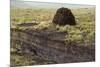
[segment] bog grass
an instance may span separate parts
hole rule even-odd
[[[11,9],[11,26],[12,28],[15,24],[15,28],[23,29],[30,28],[39,29],[41,30],[46,29],[50,30],[48,29],[58,29],[58,31],[63,32],[69,33],[66,35],[65,42],[68,43],[83,43],[89,45],[91,45],[95,40],[95,8],[81,8],[71,9],[73,13],[75,16],[77,25],[76,26],[64,25],[66,26],[61,26],[53,24],[52,21],[53,17],[56,12],[57,9],[21,9],[15,8],[17,9]],[[34,22],[39,24],[29,27],[22,27],[16,26],[16,24],[25,23],[31,23],[29,22]]]
[[[14,8],[16,9],[11,9],[11,28],[14,28],[12,27],[19,29],[27,29],[27,28],[43,30],[45,29],[50,30],[55,30],[60,32],[64,32],[66,33],[65,40],[64,40],[66,44],[70,44],[69,45],[72,43],[76,44],[77,45],[93,45],[95,42],[95,8],[83,8],[71,9],[74,15],[75,15],[76,21],[77,24],[74,26],[67,25],[63,26],[56,25],[52,23],[52,21],[53,17],[56,12],[57,9],[24,9]],[[33,59],[32,61],[33,57],[22,56],[15,54],[11,54],[11,64],[16,65],[27,65],[36,64],[38,63],[34,60]],[[26,23],[31,23],[29,22],[33,23],[37,23],[37,25],[29,26],[30,27],[21,26],[17,26],[17,24]],[[11,50],[11,52],[17,51],[16,50],[15,51],[12,47]],[[44,61],[44,64],[48,64],[47,60],[45,63]],[[17,46],[16,48],[18,48]]]

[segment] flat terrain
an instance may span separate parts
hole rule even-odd
[[[57,9],[26,9],[12,8],[11,11],[11,65],[25,65],[42,64],[48,64],[72,62],[81,62],[94,61],[95,59],[95,55],[94,57],[95,51],[95,47],[94,49],[95,41],[95,8],[77,8],[71,9],[76,19],[76,21],[77,25],[73,26],[69,26],[69,25],[62,26],[56,25],[52,23],[52,20],[55,14]],[[46,51],[45,50],[43,55],[41,51],[40,54],[36,54],[39,52],[39,51],[34,48],[39,48],[37,47],[32,46],[32,44],[26,43],[31,41],[31,39],[34,41],[36,41],[32,43],[38,42],[36,45],[44,45],[49,44],[47,45],[50,46],[51,44],[50,52],[52,52],[51,57],[50,57],[46,55]],[[31,36],[28,34],[27,36],[21,33],[20,34],[19,38],[17,41],[16,38],[17,38],[12,29],[24,31],[24,32],[28,31],[28,33],[34,33],[32,34],[32,36],[31,37],[28,36]],[[68,57],[66,61],[58,61],[62,59],[58,59],[57,60],[58,56],[66,53],[67,53],[68,54],[63,56],[62,58]],[[57,47],[60,49],[64,49],[65,47],[63,46],[67,46],[66,48],[68,49],[67,52],[66,51],[65,49],[65,53],[61,52],[57,51]],[[24,40],[23,38],[24,41],[26,36],[27,40],[28,41],[25,41],[25,43],[20,40],[20,36],[21,37],[23,36]],[[57,55],[58,55],[54,60],[51,60],[53,55],[54,56]],[[37,37],[35,37],[33,34],[35,34],[36,33],[37,33]],[[21,47],[25,45],[29,45],[23,48]],[[26,52],[23,52],[22,48],[23,50],[27,49]],[[42,47],[42,49],[46,49],[46,47]],[[73,60],[70,60],[73,56],[74,57]],[[43,42],[40,37],[40,36],[40,34],[43,40]],[[45,57],[40,57],[42,55]],[[15,40],[12,38],[15,37]],[[36,30],[34,31],[32,32],[32,30]],[[37,44],[39,43],[40,41],[40,44]],[[59,46],[56,45],[59,44]],[[32,51],[29,50],[32,49]],[[51,46],[54,45],[53,47]],[[58,47],[60,46],[61,48]],[[87,59],[89,60],[84,60]],[[33,38],[31,38],[32,37],[33,36]],[[36,52],[37,50],[38,52]],[[13,34],[15,35],[12,35]],[[48,51],[47,52],[49,53]],[[49,58],[51,59],[48,59]],[[68,59],[69,57],[69,60]]]

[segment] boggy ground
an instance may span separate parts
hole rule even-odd
[[[64,39],[66,35],[66,33],[64,32],[59,32],[51,30],[29,30],[31,29],[23,30],[15,29],[11,29],[11,64],[14,65],[19,65],[17,66],[25,65],[29,65],[44,64],[48,64],[63,63],[67,63],[80,62],[84,62],[95,61],[95,49],[94,45],[83,45],[75,43],[66,44],[64,40]]]
[[[95,8],[79,8],[71,9],[75,17],[76,21],[77,24],[74,26],[67,25],[63,26],[56,25],[52,23],[52,20],[55,14],[56,10],[57,9],[21,9],[17,8],[15,9],[11,9],[11,65],[15,67],[16,66],[30,65],[47,64],[64,63],[78,62],[82,62],[95,61]]]

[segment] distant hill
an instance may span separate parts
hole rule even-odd
[[[22,1],[16,0],[11,0],[11,8],[55,8],[66,7],[70,8],[68,7],[73,8],[83,8],[94,7],[94,5],[84,5],[74,4],[60,3],[50,3],[46,2],[48,3],[44,2],[40,2],[30,1],[24,1],[20,0]]]

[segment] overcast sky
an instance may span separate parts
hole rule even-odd
[[[74,8],[87,8],[96,7],[93,5],[85,5],[75,4],[61,3],[54,3],[44,2],[40,2],[30,1],[16,0],[11,0],[11,7],[19,7],[23,8],[21,7],[26,8],[30,8],[34,7],[39,8],[57,8],[61,7]]]

